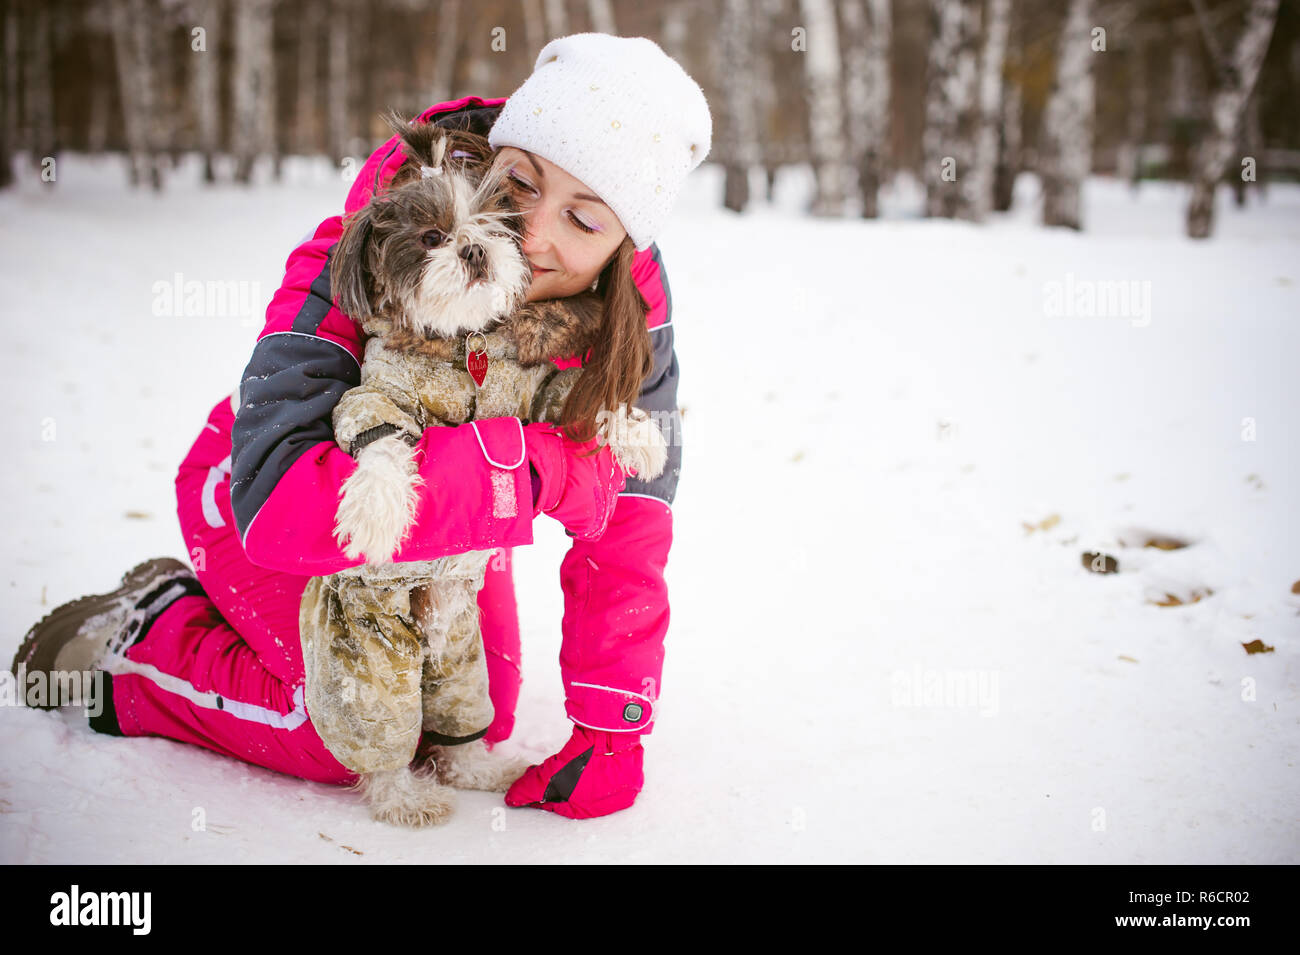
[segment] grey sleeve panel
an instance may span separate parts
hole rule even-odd
[[[232,427],[232,469],[230,491],[232,510],[241,541],[252,521],[283,476],[306,451],[322,441],[333,441],[332,411],[345,392],[360,383],[359,365],[346,349],[326,339],[299,333],[270,334],[258,341],[243,376],[240,389],[240,407]]]
[[[679,369],[674,347],[673,327],[670,321],[650,331],[651,340],[654,347],[655,367],[645,384],[636,405],[650,413],[668,444],[668,457],[664,472],[657,478],[647,482],[634,477],[627,478],[625,493],[644,495],[657,498],[671,505],[674,499],[680,473],[682,449],[681,418],[677,402]]]

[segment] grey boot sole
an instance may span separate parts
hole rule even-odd
[[[28,631],[13,660],[10,670],[16,677],[22,668],[29,672],[54,670],[58,654],[76,637],[82,625],[92,618],[119,607],[121,599],[135,593],[143,597],[143,590],[153,582],[183,575],[193,577],[193,571],[185,564],[171,558],[154,558],[140,564],[125,574],[121,586],[109,593],[83,597],[55,608]]]

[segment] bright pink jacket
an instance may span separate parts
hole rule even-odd
[[[340,487],[357,465],[333,442],[332,410],[344,392],[358,384],[366,337],[359,325],[333,305],[330,293],[330,255],[342,231],[343,216],[331,216],[288,256],[285,279],[268,306],[266,323],[244,373],[233,431],[231,498],[236,527],[248,558],[257,565],[296,574],[324,575],[361,563],[345,557],[332,532]],[[651,309],[647,319],[656,363],[637,404],[668,424],[669,462],[662,477],[648,483],[629,477],[604,537],[594,543],[574,540],[560,567],[565,606],[560,660],[569,717],[598,731],[650,732],[670,612],[663,574],[672,540],[672,503],[680,470],[681,439],[676,400],[678,369],[673,343],[670,290],[657,245],[635,255],[631,273]],[[497,417],[460,426],[427,428],[415,449],[423,484],[415,528],[395,560],[421,560],[466,551],[532,543],[532,490],[519,419]],[[344,217],[365,205],[389,180],[403,159],[395,136],[373,153],[360,171],[345,202]],[[429,107],[419,119],[487,132],[505,100],[470,97]],[[501,487],[514,487],[515,501],[502,500]],[[561,368],[581,363],[572,359],[556,363]]]

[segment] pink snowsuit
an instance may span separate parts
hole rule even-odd
[[[105,733],[167,736],[302,778],[346,783],[356,778],[324,748],[304,707],[303,665],[298,628],[299,601],[308,579],[361,563],[345,557],[332,532],[340,488],[356,463],[334,443],[330,415],[341,394],[358,383],[366,336],[330,299],[330,251],[341,234],[343,217],[359,209],[386,183],[403,159],[395,136],[369,157],[352,186],[343,215],[328,218],[292,252],[237,395],[218,401],[176,478],[180,525],[203,592],[184,595],[154,619],[127,653],[128,669],[111,675],[111,704],[91,725]],[[634,257],[632,275],[646,302],[656,365],[637,403],[658,419],[670,446],[668,466],[656,481],[629,478],[604,536],[597,542],[573,541],[559,572],[564,599],[560,664],[568,717],[582,726],[613,732],[648,733],[652,728],[669,616],[664,570],[672,538],[671,506],[680,468],[681,443],[669,287],[656,245]],[[519,689],[519,630],[511,567],[511,547],[532,542],[532,487],[518,418],[495,418],[455,427],[427,428],[416,449],[423,484],[415,528],[395,560],[422,560],[472,549],[501,549],[478,596],[495,718],[485,738],[491,743],[510,736]],[[505,100],[470,97],[429,107],[419,118],[486,134]],[[571,358],[555,362],[561,369],[581,362]]]

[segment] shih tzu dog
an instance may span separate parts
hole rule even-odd
[[[406,120],[390,112],[386,120],[400,136],[406,159],[385,189],[348,220],[331,257],[331,286],[339,307],[369,333],[359,385],[343,395],[333,412],[334,440],[359,463],[343,487],[334,531],[349,558],[365,557],[366,564],[309,582],[300,609],[308,710],[321,737],[335,757],[356,773],[375,818],[411,827],[444,822],[454,809],[454,788],[504,791],[530,764],[487,750],[481,738],[493,718],[476,600],[494,551],[475,551],[427,561],[392,564],[391,557],[409,534],[417,508],[419,478],[412,448],[425,428],[501,416],[559,423],[569,394],[588,368],[557,369],[551,359],[584,354],[604,332],[604,297],[594,290],[560,300],[524,303],[532,272],[521,250],[523,221],[485,137]],[[623,405],[596,428],[624,470],[649,480],[661,473],[667,458],[664,437],[646,412]]]

